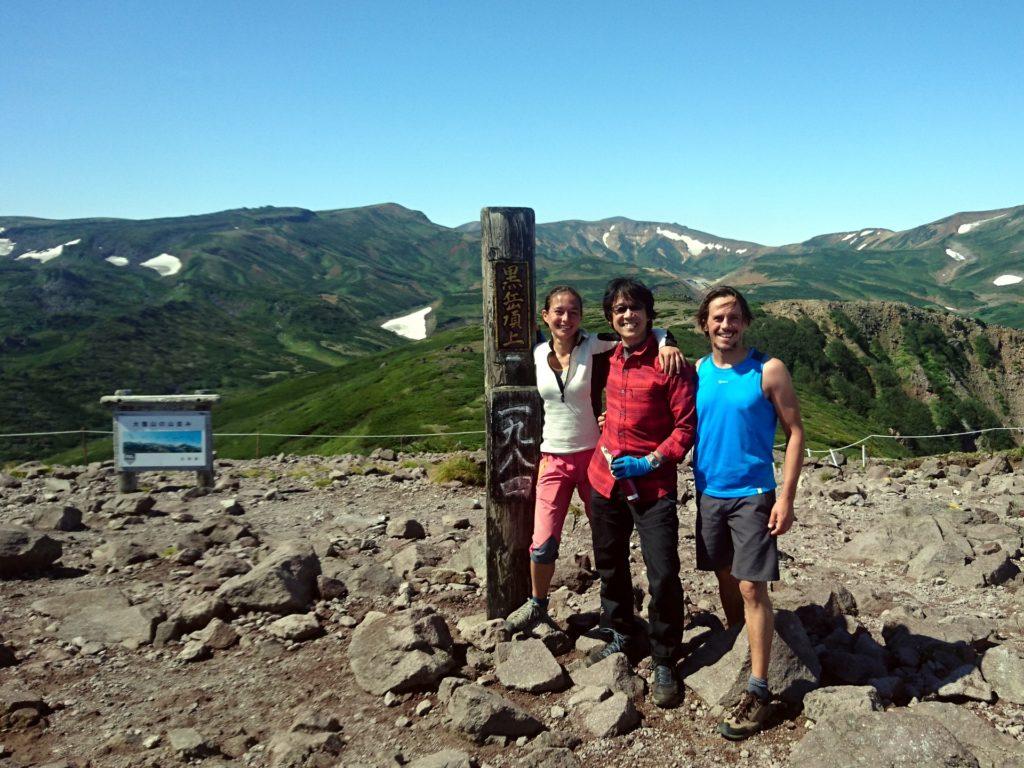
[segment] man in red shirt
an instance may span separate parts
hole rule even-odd
[[[644,284],[624,277],[610,281],[603,300],[604,314],[623,341],[612,354],[606,389],[606,421],[587,474],[593,487],[591,524],[596,568],[601,578],[602,627],[610,632],[611,640],[588,655],[588,665],[617,652],[631,652],[636,631],[628,547],[633,529],[637,529],[648,576],[650,637],[653,666],[652,700],[660,708],[677,705],[681,694],[673,659],[681,640],[683,620],[683,593],[679,575],[676,467],[693,444],[696,430],[695,381],[692,365],[678,377],[664,373],[657,361],[657,344],[650,332],[655,314],[652,293]]]

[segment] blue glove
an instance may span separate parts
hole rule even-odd
[[[648,458],[642,457],[621,456],[613,460],[610,466],[613,476],[618,480],[638,477],[648,474],[652,469],[652,465]]]

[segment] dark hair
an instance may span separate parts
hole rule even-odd
[[[656,313],[654,307],[654,298],[652,292],[642,283],[631,278],[621,277],[611,280],[608,284],[603,299],[603,308],[606,319],[610,322],[612,315],[612,307],[617,297],[621,295],[624,299],[642,304],[647,314],[647,331],[651,330]]]
[[[545,299],[543,309],[546,310],[550,309],[550,300],[556,295],[562,293],[569,293],[575,297],[579,305],[580,310],[582,313],[583,305],[583,301],[581,296],[575,288],[567,285],[559,285],[550,290]]]
[[[753,317],[746,299],[736,288],[726,285],[722,285],[708,291],[704,296],[697,310],[696,317],[698,328],[706,334],[706,327],[709,315],[710,304],[718,298],[732,298],[738,303],[743,321],[748,325],[752,323]]]

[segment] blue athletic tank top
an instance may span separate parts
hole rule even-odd
[[[693,462],[696,490],[718,498],[738,498],[768,492],[776,487],[772,457],[777,418],[773,404],[765,397],[762,388],[762,369],[769,357],[752,348],[742,362],[729,368],[718,368],[710,355],[701,360],[697,373],[698,381],[696,402],[697,428]]]

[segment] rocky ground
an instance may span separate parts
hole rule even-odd
[[[680,546],[688,619],[680,668],[688,688],[682,706],[663,712],[645,702],[646,660],[633,668],[621,654],[588,669],[581,666],[598,606],[585,518],[568,524],[551,607],[556,625],[511,639],[502,620],[485,621],[482,489],[430,480],[428,470],[444,456],[397,456],[381,450],[373,459],[297,457],[219,463],[215,490],[198,492],[185,474],[144,474],[139,494],[119,495],[112,466],[48,467],[29,463],[0,474],[0,767],[29,766],[425,766],[819,766],[874,765],[1024,766],[1024,579],[1019,568],[1024,527],[1024,476],[1005,457],[928,460],[917,466],[807,466],[798,497],[798,524],[783,539],[782,579],[772,591],[779,619],[769,682],[779,698],[769,729],[742,744],[728,743],[715,734],[719,714],[747,677],[745,635],[722,629],[713,579],[692,569],[694,504],[685,493]],[[643,565],[634,549],[636,582],[643,586]]]

